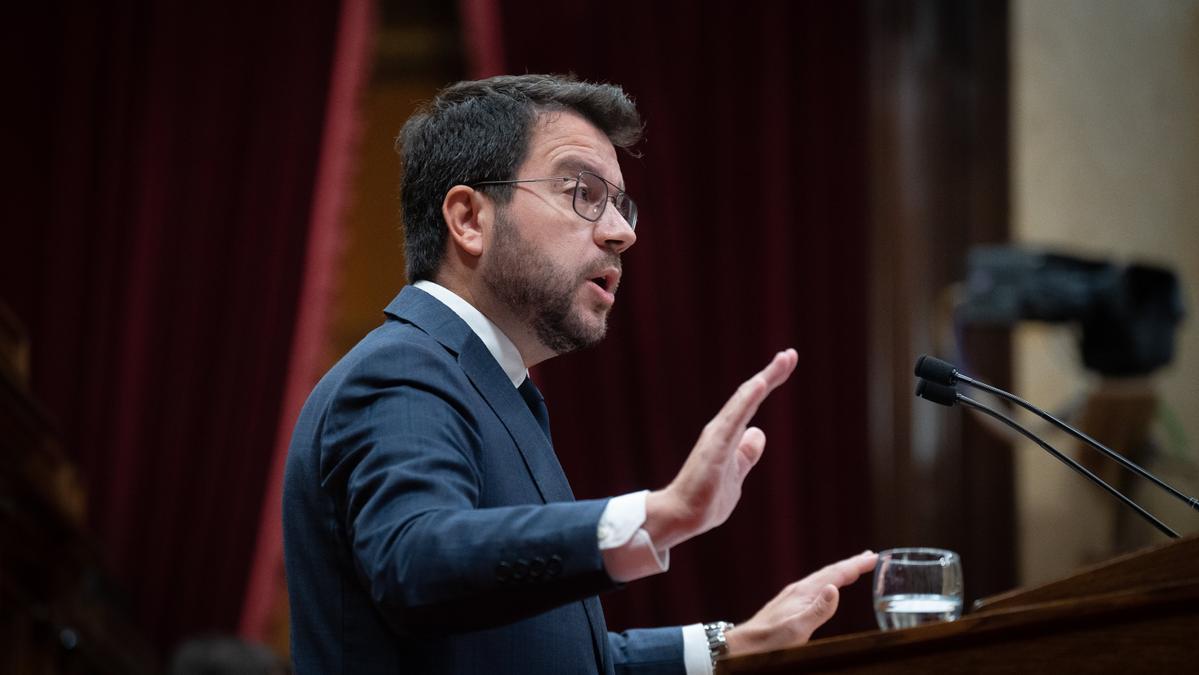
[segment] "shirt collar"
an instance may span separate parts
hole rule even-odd
[[[439,300],[464,321],[480,339],[499,364],[514,386],[518,388],[528,375],[528,371],[516,346],[498,327],[475,307],[452,291],[429,280],[419,280],[412,285]]]

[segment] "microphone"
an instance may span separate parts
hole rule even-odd
[[[1072,436],[1090,446],[1134,473],[1148,480],[1156,486],[1199,512],[1199,499],[1188,496],[1163,481],[1119,453],[1112,450],[1088,435],[1032,404],[1008,392],[978,380],[969,377],[959,371],[952,364],[928,355],[922,355],[916,360],[915,371],[916,376],[943,386],[952,386],[959,382],[990,393],[1013,403],[1033,413]]]
[[[951,386],[955,384],[959,376],[958,372],[952,364],[925,354],[918,357],[915,366],[915,372],[916,376],[943,386]]]
[[[1036,443],[1043,449],[1118,499],[1168,537],[1179,538],[1179,534],[1167,526],[1135,502],[1071,458],[1063,454],[1035,434],[1006,415],[983,404],[957,392],[956,386],[943,384],[930,380],[920,379],[916,391],[917,396],[936,403],[950,407],[960,402],[965,406],[975,409],[1000,421]]]
[[[941,405],[952,407],[957,403],[957,391],[955,386],[941,384],[937,382],[924,379],[920,379],[915,392],[917,396]]]

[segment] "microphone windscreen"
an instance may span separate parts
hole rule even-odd
[[[941,385],[953,385],[956,381],[956,369],[952,364],[928,355],[921,355],[916,362],[915,371],[916,376]]]
[[[943,385],[929,380],[921,379],[918,383],[915,395],[938,404],[951,407],[955,405],[957,401],[957,396],[956,387],[951,385]]]

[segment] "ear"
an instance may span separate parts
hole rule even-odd
[[[442,214],[448,229],[450,242],[465,254],[476,258],[482,255],[484,247],[484,233],[490,226],[491,208],[490,203],[481,193],[465,185],[456,185],[447,192],[442,204]]]

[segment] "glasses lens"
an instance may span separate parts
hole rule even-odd
[[[579,174],[574,197],[574,208],[579,215],[590,221],[597,221],[601,216],[607,200],[607,184],[597,176],[588,172],[583,172]]]
[[[636,229],[637,219],[637,208],[635,202],[624,192],[619,192],[613,200],[614,204],[621,215],[626,221],[632,229]]]
[[[615,187],[610,187],[607,181],[595,174],[584,171],[579,174],[574,197],[574,208],[579,215],[588,220],[594,222],[599,220],[610,198],[618,212],[625,220],[631,228],[635,228],[637,219],[637,207],[631,198],[624,192]]]

